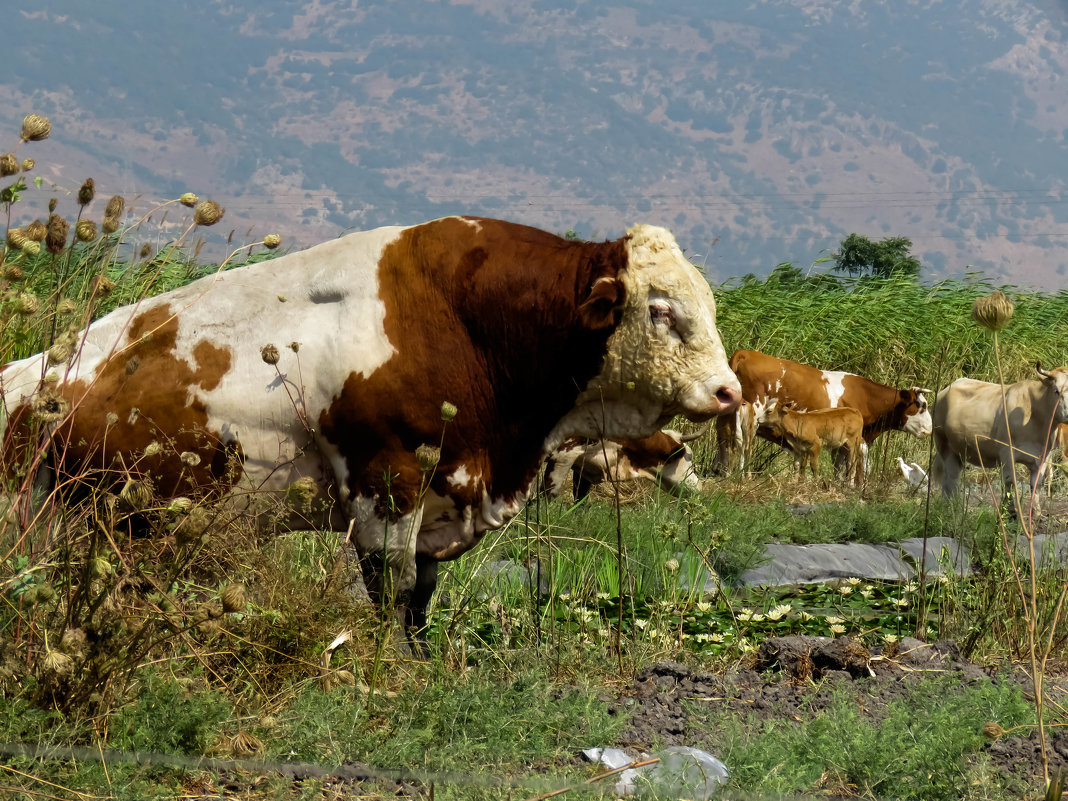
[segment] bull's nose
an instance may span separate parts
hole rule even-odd
[[[741,394],[740,390],[730,386],[724,385],[719,388],[715,394],[715,399],[719,405],[714,414],[727,414],[735,411],[739,405],[741,400]]]

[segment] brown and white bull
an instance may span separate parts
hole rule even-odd
[[[839,452],[847,465],[846,477],[856,486],[862,486],[864,476],[863,455],[863,418],[859,411],[848,407],[802,411],[798,410],[791,404],[780,405],[774,402],[764,411],[762,423],[774,437],[782,441],[793,454],[800,476],[804,476],[806,463],[809,467],[814,478],[818,475],[818,460],[824,446]]]
[[[618,240],[599,243],[574,242],[528,226],[484,218],[449,217],[410,227],[387,227],[346,236],[278,259],[223,272],[110,313],[88,327],[71,362],[50,367],[45,354],[8,364],[0,373],[5,421],[2,462],[8,469],[47,449],[61,486],[91,471],[97,484],[120,485],[129,475],[151,483],[157,496],[222,494],[240,506],[268,493],[282,500],[297,479],[313,480],[322,501],[291,515],[290,525],[348,531],[369,572],[386,557],[393,588],[410,594],[410,622],[420,625],[441,561],[458,557],[522,509],[544,457],[570,436],[643,437],[680,415],[699,422],[735,410],[741,393],[718,336],[712,290],[663,228],[637,224]],[[415,454],[422,444],[439,445],[441,454],[432,470]],[[443,424],[443,402],[459,409],[452,421]]]
[[[941,486],[943,494],[948,497],[957,491],[963,467],[967,464],[989,467],[1001,464],[1006,491],[1015,490],[1015,464],[1024,464],[1029,472],[1034,512],[1041,510],[1037,490],[1049,466],[1051,452],[1056,444],[1058,424],[1068,422],[1068,368],[1061,367],[1047,372],[1036,362],[1036,370],[1041,377],[1004,385],[965,378],[958,379],[937,394],[934,406],[934,436],[935,452],[932,482]]]
[[[932,423],[924,388],[899,389],[878,383],[864,377],[846,372],[825,370],[751,350],[738,350],[732,356],[729,363],[740,381],[744,400],[755,406],[757,417],[757,435],[781,445],[781,440],[774,436],[766,425],[759,423],[759,417],[773,400],[780,405],[792,403],[798,411],[846,407],[855,409],[861,413],[864,423],[864,451],[882,433],[888,430],[903,430],[919,438],[930,434]],[[717,422],[717,467],[728,470],[735,460],[739,425],[733,416],[723,416]]]
[[[568,438],[546,461],[544,487],[547,494],[557,498],[562,492],[565,479],[570,471],[573,478],[573,493],[576,500],[584,500],[594,486],[609,480],[615,483],[645,479],[651,480],[666,491],[677,491],[683,488],[698,489],[700,482],[693,466],[693,453],[688,443],[704,435],[704,430],[685,435],[670,429],[663,429],[646,438],[614,440],[597,440],[585,438]]]

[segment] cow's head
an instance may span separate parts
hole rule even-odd
[[[933,423],[925,393],[931,393],[931,390],[919,387],[913,387],[906,390],[900,390],[899,394],[903,420],[901,429],[919,438],[930,435],[933,427]]]
[[[1056,423],[1068,423],[1068,368],[1063,367],[1048,371],[1042,369],[1040,363],[1036,361],[1036,370],[1041,377],[1044,387],[1055,404],[1052,420]]]
[[[625,289],[620,322],[611,337],[601,373],[592,380],[578,402],[595,406],[601,402],[615,406],[615,419],[604,416],[608,436],[646,436],[679,413],[696,422],[735,411],[742,395],[739,381],[729,368],[715,322],[715,302],[709,284],[683,255],[671,234],[662,228],[640,225],[630,228],[626,242],[627,263],[618,276]]]

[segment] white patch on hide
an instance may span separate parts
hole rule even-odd
[[[845,391],[843,381],[845,377],[852,374],[839,371],[821,371],[826,385],[826,389],[828,396],[828,408],[837,408],[840,400]]]

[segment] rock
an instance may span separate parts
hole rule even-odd
[[[830,671],[844,671],[854,678],[866,677],[874,675],[870,666],[871,654],[866,647],[857,640],[850,637],[841,637],[816,644],[813,648],[810,657],[815,671],[818,676]]]

